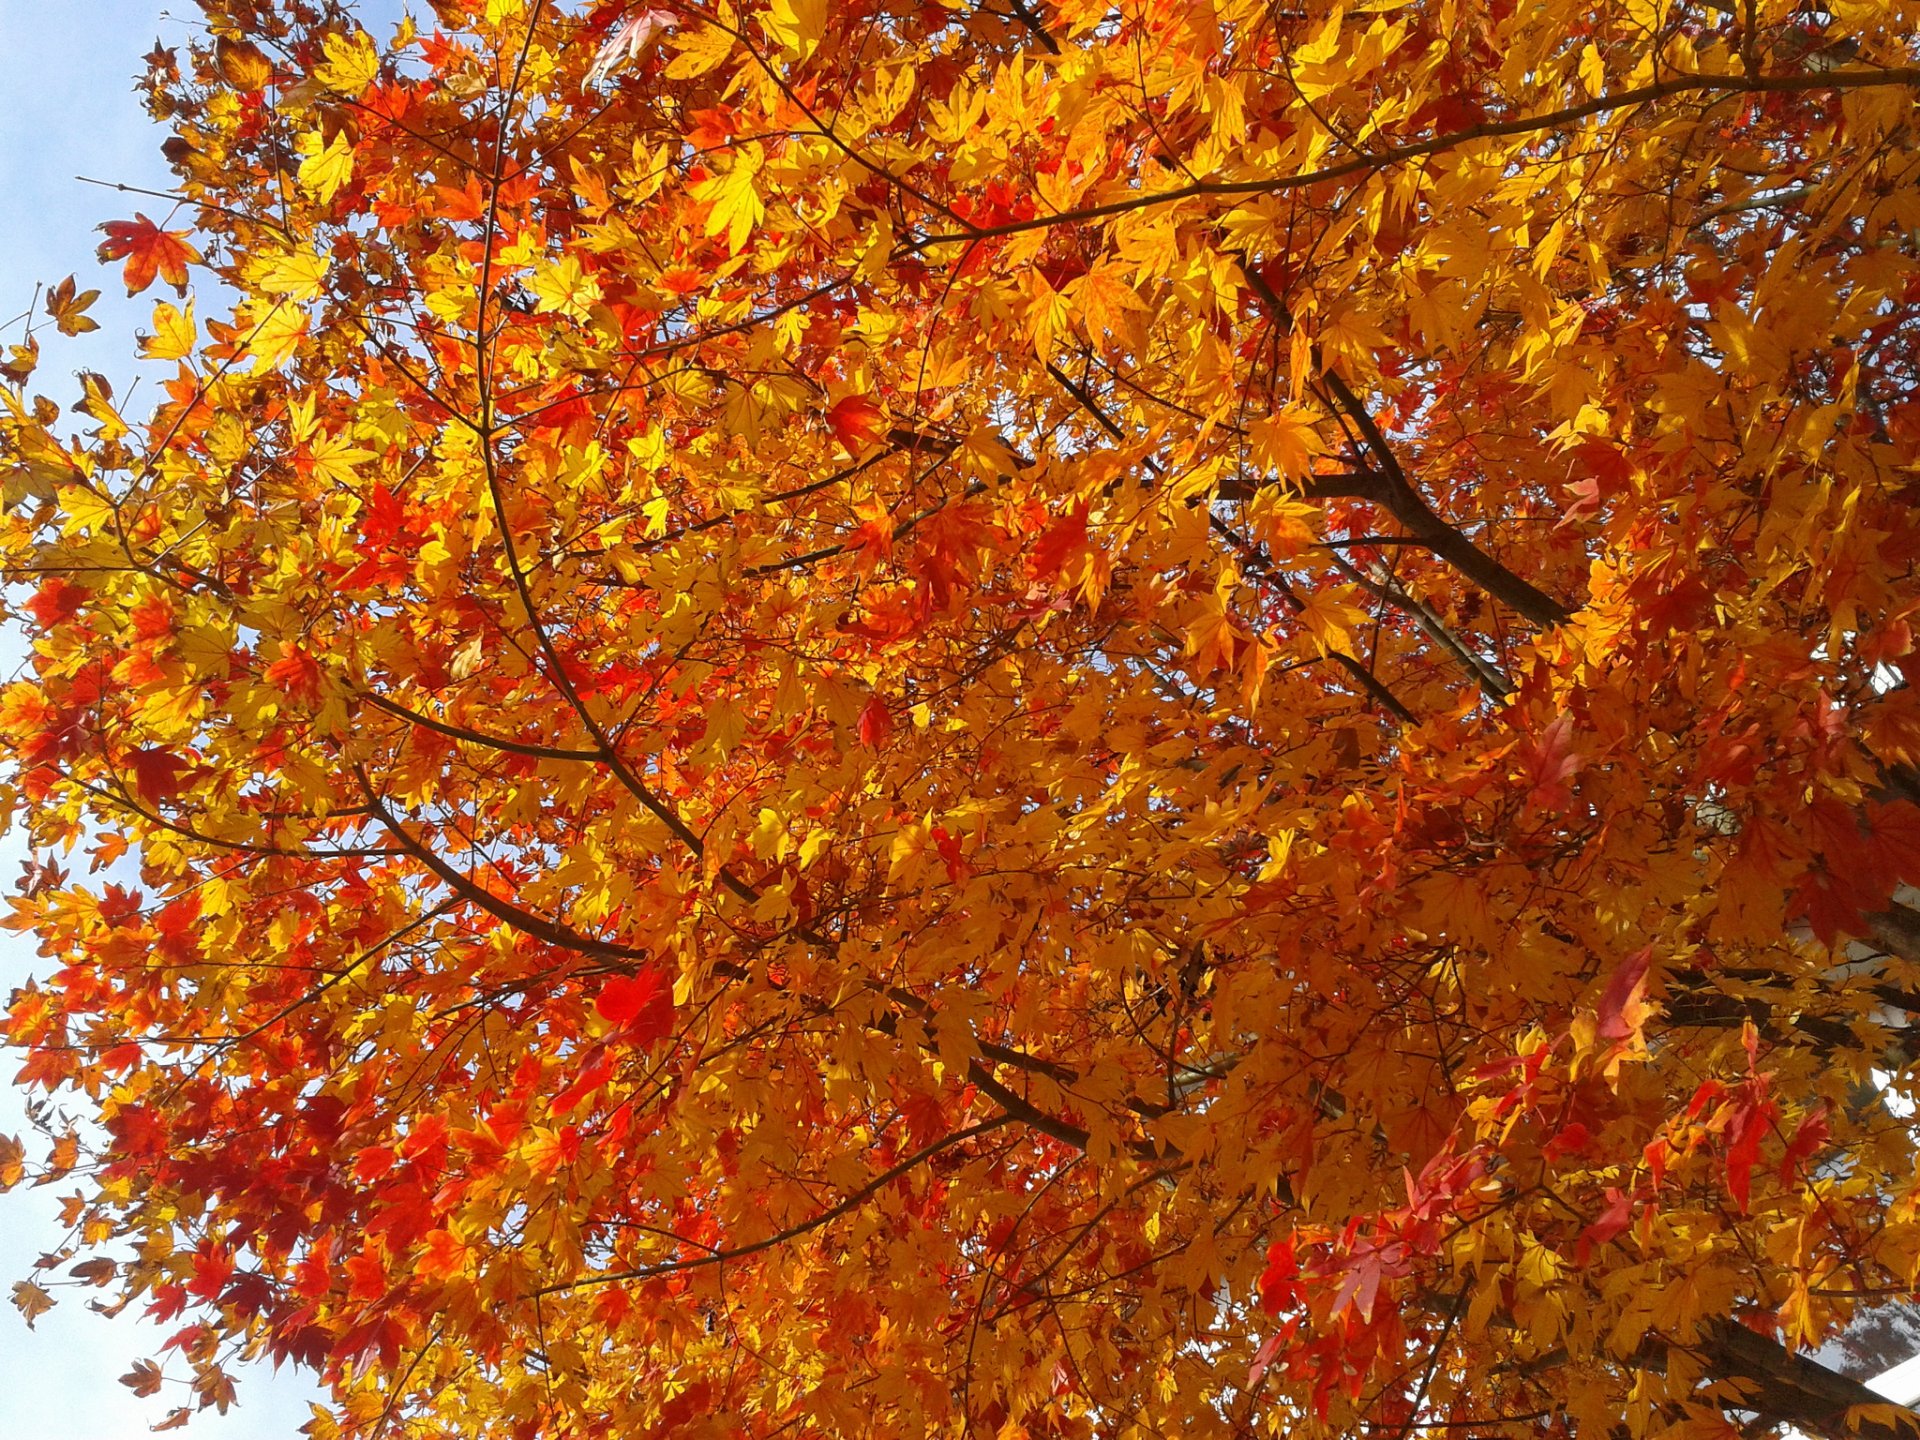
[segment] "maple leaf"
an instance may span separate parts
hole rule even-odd
[[[325,140],[318,131],[305,133],[296,141],[296,149],[302,156],[297,176],[300,185],[324,205],[329,203],[352,176],[354,165],[353,149],[343,132],[336,132],[330,140]]]
[[[164,279],[183,295],[187,289],[187,264],[200,262],[202,256],[187,240],[188,231],[164,231],[141,212],[132,221],[107,222],[100,227],[109,238],[99,246],[99,257],[104,261],[124,258],[123,276],[129,296],[144,291],[158,278]]]
[[[55,1303],[51,1295],[42,1287],[31,1282],[22,1281],[13,1283],[11,1293],[12,1302],[31,1329],[35,1320],[53,1308]]]
[[[128,756],[128,766],[134,778],[134,787],[139,795],[151,804],[174,799],[179,795],[184,775],[190,767],[188,763],[171,752],[150,748],[136,751]]]
[[[1300,1271],[1293,1238],[1289,1237],[1271,1246],[1267,1252],[1266,1265],[1260,1277],[1259,1288],[1262,1305],[1270,1315],[1298,1304]]]
[[[255,92],[265,88],[272,78],[273,66],[268,56],[254,42],[223,35],[215,41],[215,63],[222,77],[238,91]]]
[[[342,436],[323,434],[314,436],[306,445],[305,464],[312,474],[327,482],[344,486],[352,483],[355,478],[355,467],[376,457],[374,451],[353,444]]]
[[[736,149],[731,165],[722,172],[692,186],[689,193],[710,207],[702,232],[709,236],[725,233],[729,250],[737,254],[744,246],[748,237],[765,216],[765,205],[756,184],[764,153],[758,142],[750,142]]]
[[[1338,1274],[1338,1280],[1329,1313],[1336,1317],[1351,1306],[1363,1323],[1371,1320],[1381,1284],[1386,1272],[1386,1259],[1379,1247],[1369,1244],[1350,1257]]]
[[[1579,1239],[1583,1248],[1608,1243],[1631,1227],[1635,1205],[1633,1195],[1616,1187],[1608,1187],[1603,1191],[1607,1204],[1581,1231]]]
[[[1295,613],[1296,622],[1314,641],[1322,653],[1353,654],[1354,648],[1353,633],[1366,622],[1366,613],[1348,602],[1335,592],[1317,591]]]
[[[766,32],[773,42],[794,59],[803,60],[813,53],[824,35],[829,11],[828,0],[772,0],[766,18]]]
[[[280,658],[267,665],[264,675],[266,682],[295,700],[308,704],[314,703],[318,698],[322,671],[313,655],[299,646],[286,646]]]
[[[1581,768],[1584,758],[1572,749],[1573,716],[1564,713],[1556,717],[1536,736],[1529,736],[1521,745],[1520,756],[1528,806],[1556,810],[1571,800],[1570,780]]]
[[[471,1266],[473,1255],[472,1249],[449,1230],[443,1228],[432,1231],[416,1262],[419,1273],[428,1280],[441,1281],[466,1272]]]
[[[671,985],[658,968],[646,967],[629,976],[616,977],[603,984],[595,998],[595,1008],[602,1017],[638,1044],[648,1044],[671,1033],[673,1013]]]
[[[885,745],[893,730],[891,714],[883,697],[876,694],[869,698],[859,713],[856,727],[861,744],[876,750]]]
[[[1088,547],[1088,507],[1083,501],[1066,514],[1051,522],[1034,543],[1031,553],[1031,561],[1035,578],[1044,581],[1059,577],[1071,557],[1085,552]]]
[[[1731,1107],[1726,1133],[1726,1180],[1728,1192],[1743,1214],[1750,1206],[1752,1172],[1757,1164],[1761,1141],[1771,1132],[1778,1117],[1778,1105],[1764,1097],[1764,1092],[1747,1093]]]
[[[702,23],[675,37],[673,43],[679,54],[666,67],[666,77],[677,80],[697,78],[718,67],[729,57],[736,43],[733,31],[718,24]]]
[[[183,311],[165,302],[158,302],[153,313],[154,334],[141,340],[142,354],[149,358],[166,360],[183,358],[192,353],[198,338],[193,305],[190,300]]]
[[[356,30],[350,34],[328,33],[323,40],[324,61],[313,72],[316,79],[329,88],[351,97],[360,96],[379,76],[380,58],[371,38],[364,31]]]
[[[100,292],[96,288],[77,293],[75,277],[70,275],[56,285],[50,288],[43,300],[43,306],[61,334],[72,336],[86,333],[99,329],[99,324],[85,313],[98,298]]]
[[[643,10],[627,18],[609,36],[583,78],[585,85],[603,84],[622,66],[637,58],[646,48],[655,36],[673,27],[678,19],[671,11],[654,8]]]
[[[1250,427],[1249,436],[1254,456],[1258,463],[1290,481],[1304,480],[1311,472],[1312,458],[1322,450],[1314,418],[1301,407],[1289,406],[1260,418]]]
[[[43,580],[25,606],[40,629],[50,630],[76,615],[93,596],[93,592],[87,587],[56,575]]]
[[[1779,1179],[1784,1184],[1792,1183],[1799,1179],[1807,1162],[1820,1153],[1832,1140],[1832,1127],[1828,1120],[1829,1108],[1823,1103],[1804,1113],[1784,1148],[1778,1168]]]
[[[1604,1039],[1616,1041],[1639,1038],[1651,1010],[1642,1000],[1653,949],[1649,946],[1633,953],[1614,970],[1597,1004],[1598,1034]]]
[[[1065,297],[1093,333],[1119,334],[1124,332],[1129,314],[1147,309],[1145,304],[1115,266],[1105,265],[1095,268],[1069,284]]]
[[[870,395],[849,394],[837,401],[828,409],[824,418],[827,428],[850,454],[862,454],[886,433],[887,423],[884,410]]]
[[[602,298],[597,280],[584,272],[579,257],[565,256],[555,263],[541,268],[528,283],[536,302],[536,310],[543,313],[558,313],[577,320],[587,320],[592,306]]]

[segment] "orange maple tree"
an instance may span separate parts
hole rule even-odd
[[[1917,1282],[1920,1196],[1908,1094],[1920,997],[1920,765],[1920,59],[1916,0],[1361,0],[673,0],[448,0],[377,34],[335,0],[205,0],[202,38],[149,55],[145,89],[180,181],[102,245],[135,293],[170,283],[141,345],[165,398],[132,416],[89,374],[74,423],[35,391],[33,326],[2,366],[0,554],[31,664],[0,696],[11,806],[36,849],[11,920],[44,957],[6,1021],[45,1135],[0,1148],[0,1181],[65,1185],[69,1237],[13,1295],[29,1319],[76,1285],[167,1323],[167,1352],[125,1377],[174,1421],[229,1400],[241,1356],[308,1365],[332,1386],[316,1437],[1563,1435],[1900,1434],[1912,1418],[1796,1353]],[[92,325],[71,282],[44,312],[64,334]]]

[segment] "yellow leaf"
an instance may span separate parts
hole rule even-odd
[[[1324,451],[1311,413],[1303,407],[1289,405],[1254,422],[1248,435],[1256,464],[1290,481],[1304,480],[1311,472],[1311,457]]]
[[[1371,364],[1374,351],[1389,344],[1389,338],[1375,322],[1352,304],[1341,306],[1325,316],[1320,329],[1319,337],[1324,348],[1336,357],[1342,357],[1362,365]]]
[[[1235,649],[1238,627],[1232,614],[1219,594],[1209,594],[1203,598],[1194,616],[1187,626],[1185,636],[1187,653],[1194,657],[1197,673],[1206,674],[1231,665]]]
[[[712,753],[717,758],[723,758],[735,748],[748,730],[748,717],[733,700],[723,698],[714,703],[707,711],[706,727],[701,750]]]
[[[96,289],[77,292],[75,276],[70,275],[49,291],[43,303],[48,315],[53,318],[60,333],[72,336],[87,333],[99,328],[98,323],[85,315],[85,311],[97,300],[100,292]]]
[[[12,1302],[22,1315],[30,1329],[37,1317],[52,1309],[55,1302],[49,1293],[37,1284],[21,1281],[14,1284],[12,1290]]]
[[[296,148],[303,158],[298,171],[299,184],[323,204],[329,203],[342,186],[351,178],[353,167],[353,154],[343,131],[336,132],[331,142],[323,143],[319,131],[311,131],[300,136],[296,142]]]
[[[380,66],[379,56],[371,39],[364,31],[357,31],[351,36],[327,35],[324,41],[325,61],[314,70],[315,77],[328,88],[349,96],[357,97],[377,78]]]
[[[274,254],[257,273],[256,282],[267,294],[283,296],[295,302],[305,302],[318,298],[322,292],[328,268],[328,261],[313,250]]]
[[[141,338],[142,354],[148,358],[167,360],[182,358],[191,353],[197,341],[197,335],[192,302],[188,300],[184,313],[165,301],[156,305],[153,315],[154,334]]]
[[[961,445],[955,456],[980,478],[991,482],[1016,472],[1020,468],[1015,457],[991,426],[981,425],[975,427]]]
[[[24,1146],[16,1139],[0,1133],[0,1193],[19,1184],[24,1175]]]
[[[536,299],[536,310],[541,313],[555,312],[577,320],[587,320],[592,306],[600,301],[602,293],[597,279],[584,273],[580,260],[575,255],[567,255],[560,260],[537,270],[528,287]]]
[[[1320,591],[1309,595],[1295,618],[1301,626],[1314,640],[1322,653],[1338,653],[1352,655],[1354,651],[1351,631],[1365,624],[1368,617],[1364,611],[1348,603],[1332,592]]]
[[[248,335],[248,348],[253,358],[252,374],[260,374],[279,365],[292,355],[307,332],[308,318],[305,311],[290,303],[282,302],[275,305]]]
[[[684,79],[697,77],[717,67],[729,56],[734,44],[734,34],[716,25],[703,24],[672,40],[673,45],[680,53],[666,68],[665,74],[667,79]]]
[[[1054,350],[1056,337],[1065,331],[1072,312],[1072,305],[1068,297],[1054,290],[1036,269],[1029,278],[1032,292],[1028,313],[1028,324],[1036,354],[1043,361],[1050,359]]]
[[[705,234],[710,236],[725,232],[731,252],[738,253],[755,225],[764,217],[765,209],[754,183],[763,158],[760,145],[749,143],[739,150],[731,168],[691,187],[691,194],[711,207],[705,226]]]
[[[764,22],[768,36],[785,52],[795,59],[804,60],[816,49],[824,33],[827,11],[827,0],[774,0]]]
[[[320,434],[308,443],[307,454],[313,474],[318,478],[344,486],[352,484],[355,478],[354,466],[374,457],[375,452],[352,444],[341,436]]]
[[[1098,266],[1070,284],[1066,291],[1082,317],[1090,334],[1119,333],[1124,329],[1126,312],[1146,310],[1147,306],[1122,276],[1119,267],[1111,264]]]
[[[1579,65],[1580,78],[1589,95],[1597,97],[1603,92],[1606,78],[1604,62],[1596,46],[1589,41],[1584,47],[1581,53]]]

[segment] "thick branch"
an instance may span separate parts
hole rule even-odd
[[[1477,547],[1434,511],[1405,473],[1396,452],[1365,403],[1324,360],[1316,344],[1313,361],[1336,407],[1359,431],[1380,472],[1371,491],[1359,495],[1384,507],[1433,553],[1493,597],[1543,629],[1564,623],[1570,616],[1569,609]],[[1285,301],[1243,254],[1239,256],[1240,269],[1250,285],[1282,323],[1292,324],[1292,315]]]
[[[1873,1390],[1734,1321],[1725,1319],[1709,1323],[1694,1347],[1707,1362],[1713,1379],[1733,1382],[1739,1392],[1739,1406],[1833,1440],[1913,1440],[1920,1435],[1920,1414],[1891,1402]],[[1891,1418],[1849,1422],[1848,1410],[1866,1405],[1892,1411]]]

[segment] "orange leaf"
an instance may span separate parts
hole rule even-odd
[[[826,414],[825,423],[840,444],[851,453],[858,454],[874,443],[886,432],[885,411],[868,395],[850,394],[833,405]]]
[[[163,230],[143,214],[137,212],[134,222],[108,222],[100,227],[109,237],[99,247],[99,257],[105,261],[125,258],[123,276],[129,296],[144,291],[158,278],[163,278],[181,294],[185,293],[187,281],[187,264],[201,262],[201,254],[185,239],[190,232]]]

